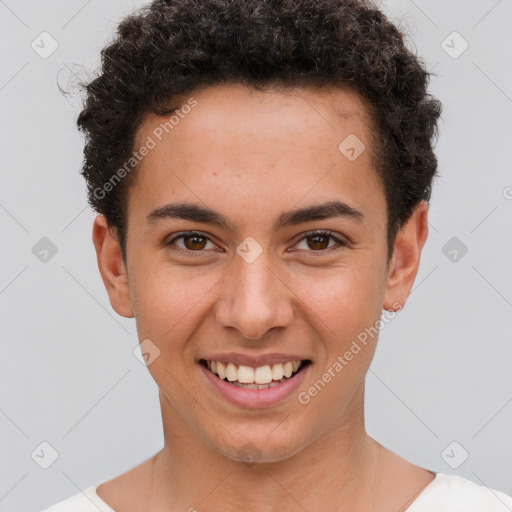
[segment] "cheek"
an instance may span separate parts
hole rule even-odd
[[[375,321],[381,313],[383,293],[381,281],[375,269],[368,266],[352,267],[348,266],[324,273],[317,272],[313,278],[304,280],[297,294],[317,320],[319,327],[325,334],[327,340],[335,335],[340,342],[352,336],[356,337],[362,329]]]
[[[167,343],[170,338],[177,338],[179,332],[192,323],[195,315],[201,308],[201,299],[209,289],[202,279],[191,276],[185,277],[175,270],[171,271],[152,265],[139,266],[137,272],[132,279],[130,291],[134,306],[139,336],[158,339]],[[147,261],[151,261],[148,257]]]

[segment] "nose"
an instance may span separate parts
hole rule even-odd
[[[236,329],[246,339],[256,340],[265,337],[266,333],[274,328],[284,328],[290,325],[293,318],[293,294],[287,285],[285,276],[280,275],[276,265],[272,268],[270,260],[265,251],[254,261],[249,263],[238,257],[234,261],[231,269],[225,276],[220,286],[221,296],[216,305],[215,312],[217,323],[222,327]]]

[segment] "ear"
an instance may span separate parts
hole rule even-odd
[[[383,307],[389,311],[397,311],[403,307],[414,283],[419,267],[421,252],[427,238],[428,232],[428,205],[423,199],[415,209],[412,215],[398,233],[395,241],[393,254],[389,264],[386,288]]]
[[[97,256],[98,267],[112,306],[119,315],[129,318],[135,317],[131,301],[128,284],[128,275],[122,257],[121,247],[112,229],[107,223],[106,218],[102,215],[98,215],[94,220],[92,236]]]

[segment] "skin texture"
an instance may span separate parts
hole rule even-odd
[[[364,379],[373,356],[378,336],[370,337],[366,346],[305,406],[293,395],[277,406],[253,410],[233,405],[215,392],[199,370],[198,359],[214,352],[236,352],[255,355],[273,352],[298,355],[313,362],[301,390],[306,390],[345,353],[361,331],[374,325],[384,309],[399,310],[413,286],[427,234],[427,204],[422,201],[397,238],[389,267],[386,260],[386,206],[383,188],[372,165],[368,149],[352,162],[337,147],[352,132],[369,147],[368,121],[361,98],[353,91],[296,89],[260,92],[232,83],[193,93],[198,105],[144,158],[128,197],[127,263],[125,267],[118,242],[101,214],[94,221],[93,234],[99,268],[113,308],[120,316],[135,317],[140,340],[151,339],[161,353],[147,368],[159,387],[165,441],[163,449],[145,463],[98,488],[98,494],[117,511],[146,510],[274,511],[319,510],[373,510],[397,512],[433,479],[433,474],[402,459],[367,436],[364,424]],[[344,218],[330,218],[277,229],[273,226],[281,212],[333,200],[343,201],[365,213],[363,223]],[[149,224],[147,214],[171,202],[193,202],[217,211],[237,222],[236,231],[188,220],[168,219]],[[254,238],[264,251],[254,262],[246,263],[235,250],[248,237]],[[149,114],[139,129],[136,145],[143,142],[163,120]],[[340,247],[332,238],[317,239],[309,233],[315,229],[331,230],[347,244]],[[205,232],[209,239],[180,239],[168,244],[187,229]],[[258,464],[246,464],[239,453],[249,446],[258,456]]]

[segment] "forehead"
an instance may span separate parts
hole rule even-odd
[[[275,214],[299,202],[307,203],[340,199],[363,210],[372,209],[381,214],[384,206],[383,190],[373,166],[370,137],[370,119],[364,102],[356,92],[337,89],[314,90],[303,88],[259,91],[237,84],[212,87],[181,98],[177,105],[193,105],[168,116],[147,115],[137,133],[136,148],[152,138],[154,146],[139,164],[135,183],[129,194],[129,207],[146,202],[146,209],[155,209],[178,199],[206,205],[217,210],[238,208],[240,213],[248,219],[256,213],[260,218],[266,213],[260,208],[265,203],[267,212]]]
[[[308,130],[324,130],[328,128],[335,133],[349,126],[360,133],[361,138],[367,138],[371,120],[369,104],[355,91],[333,87],[325,87],[320,89],[306,88],[269,88],[261,91],[239,84],[225,84],[211,87],[174,99],[173,106],[179,115],[159,116],[152,114],[146,115],[138,131],[136,140],[140,145],[147,135],[153,134],[159,140],[167,135],[191,139],[201,139],[205,133],[212,133],[216,135],[239,132],[239,128],[253,126],[252,135],[264,134],[266,122],[276,123],[280,116],[281,127],[286,130],[282,135],[296,137]],[[180,123],[182,129],[176,130]],[[193,102],[194,108],[188,107]]]

